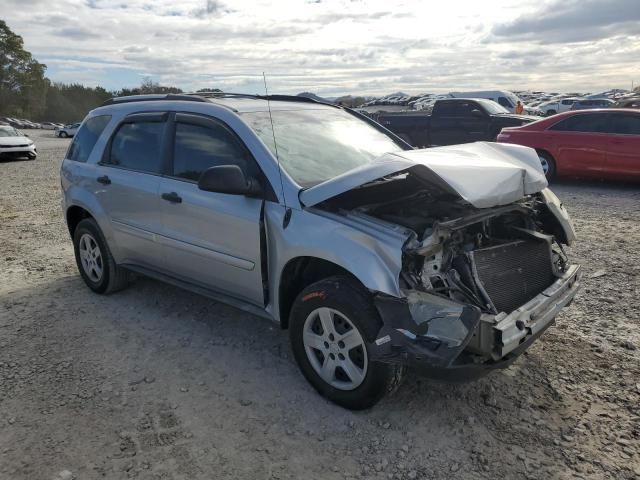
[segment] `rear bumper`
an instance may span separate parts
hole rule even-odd
[[[384,323],[375,341],[369,345],[372,360],[408,365],[430,376],[453,381],[467,380],[479,377],[494,369],[507,367],[552,325],[557,314],[573,300],[579,288],[581,273],[581,265],[573,265],[544,291],[509,314],[490,315],[482,314],[474,307],[459,305],[456,311],[453,303],[426,293],[418,292],[401,299],[379,295],[375,297],[375,303]],[[431,303],[436,298],[437,306]]]

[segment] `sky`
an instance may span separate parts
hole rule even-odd
[[[25,46],[37,60],[47,65],[47,76],[55,81],[79,83],[111,89],[138,86],[144,78],[191,91],[206,87],[245,93],[264,93],[262,71],[266,74],[269,93],[295,93],[309,91],[330,97],[345,94],[381,95],[399,91],[412,93],[489,89],[528,89],[561,92],[592,92],[640,84],[640,0],[398,0],[264,0],[1,0],[0,18],[24,39]]]

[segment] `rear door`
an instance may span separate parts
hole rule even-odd
[[[172,275],[188,282],[213,289],[260,306],[264,306],[264,298],[261,268],[261,215],[263,199],[203,191],[196,185],[200,174],[209,167],[234,164],[240,166],[247,177],[261,178],[259,167],[242,141],[222,122],[209,116],[181,113],[176,113],[172,125],[172,156],[166,177],[161,180],[160,193],[163,214],[162,239],[168,268]]]
[[[623,179],[640,179],[640,114],[629,113],[625,112],[615,112],[609,114],[611,134],[608,139],[607,150],[606,154],[609,173],[612,177]]]
[[[110,220],[120,263],[130,263],[158,270],[163,269],[162,249],[156,238],[161,226],[161,201],[158,193],[164,161],[163,147],[168,114],[162,112],[130,114],[116,129],[107,146],[101,162],[97,165],[95,178],[96,196]]]
[[[595,113],[579,113],[564,119],[550,127],[545,133],[546,140],[554,147],[552,152],[556,163],[557,173],[564,175],[570,175],[594,177],[598,177],[607,170],[606,161],[607,137],[607,117],[605,113],[593,112]]]
[[[438,146],[449,145],[463,142],[459,128],[458,116],[456,116],[457,100],[450,101],[444,100],[439,100],[434,107],[429,126],[430,143],[434,146]]]

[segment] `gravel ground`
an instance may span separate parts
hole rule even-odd
[[[411,373],[397,393],[367,412],[352,413],[324,401],[305,381],[290,356],[287,333],[257,317],[142,277],[130,288],[107,298],[89,292],[77,274],[70,241],[60,213],[59,166],[68,142],[45,132],[33,131],[40,155],[36,161],[0,162],[0,479],[92,479],[96,478],[195,479],[375,478],[380,479],[640,479],[640,338],[638,302],[640,291],[640,188],[609,184],[558,184],[553,187],[573,216],[580,240],[568,253],[586,269],[582,290],[575,302],[558,317],[557,322],[514,366],[473,383],[458,385],[435,383]]]

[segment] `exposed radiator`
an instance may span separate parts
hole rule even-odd
[[[475,268],[478,279],[497,310],[509,313],[533,298],[552,284],[555,278],[553,274],[550,245],[544,241],[528,241],[520,240],[515,242],[473,251],[469,253],[470,259]]]

